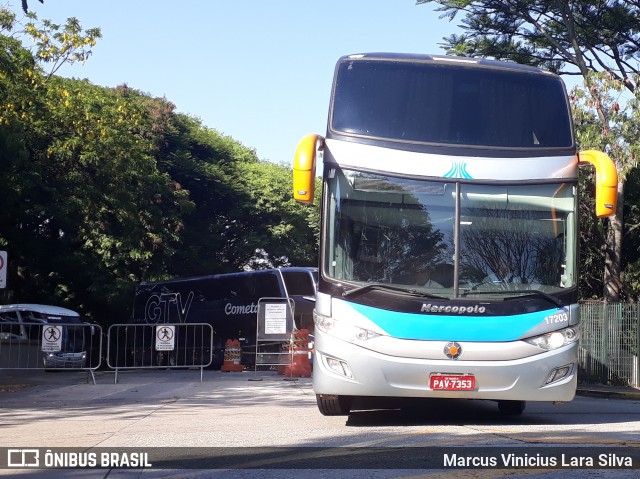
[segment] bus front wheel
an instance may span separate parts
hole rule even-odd
[[[510,400],[499,400],[498,403],[498,408],[501,414],[506,415],[519,415],[523,413],[525,409],[526,405],[526,401]]]
[[[318,408],[322,415],[329,416],[347,415],[350,413],[352,398],[348,396],[330,395],[317,394],[316,397]]]

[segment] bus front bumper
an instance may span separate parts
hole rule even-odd
[[[552,351],[547,351],[524,358],[486,361],[442,360],[397,357],[378,353],[324,334],[318,334],[316,338],[316,353],[314,361],[313,386],[315,394],[361,396],[448,398],[535,401],[569,401],[574,398],[577,384],[577,343],[573,343]],[[430,379],[434,375],[449,377],[473,377],[473,390],[454,390],[432,389]]]

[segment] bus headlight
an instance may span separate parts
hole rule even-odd
[[[574,342],[578,340],[579,336],[577,330],[573,328],[567,328],[562,330],[556,331],[535,337],[530,338],[523,340],[531,344],[545,350],[553,350]]]
[[[324,362],[327,368],[333,372],[337,374],[345,377],[349,379],[353,379],[353,375],[351,369],[346,361],[341,360],[330,356],[323,356]]]
[[[545,382],[547,385],[565,378],[570,375],[573,369],[573,365],[569,364],[558,368],[553,369],[548,376]]]
[[[333,332],[335,336],[337,331],[340,331],[339,336],[350,342],[361,341],[365,341],[382,335],[381,334],[364,328],[342,324],[340,324],[332,317],[322,315],[314,311],[313,315],[316,328],[326,333],[330,333]]]

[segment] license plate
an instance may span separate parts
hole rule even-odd
[[[470,391],[475,389],[475,377],[472,375],[457,375],[437,374],[430,376],[430,388],[433,390],[458,391]]]

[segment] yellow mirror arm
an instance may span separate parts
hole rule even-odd
[[[323,137],[316,134],[308,134],[301,139],[296,149],[293,166],[293,189],[294,199],[303,203],[312,204],[314,200],[316,159],[318,149],[322,147]]]
[[[579,164],[590,164],[594,166],[595,170],[596,194],[596,216],[600,218],[615,216],[618,192],[618,177],[616,168],[614,163],[605,153],[594,150],[587,150],[579,153]]]

